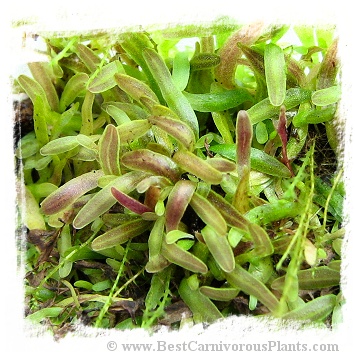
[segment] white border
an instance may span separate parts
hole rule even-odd
[[[15,1],[10,4],[6,4],[4,21],[18,21],[24,19],[31,23],[19,29],[12,29],[9,23],[3,35],[6,47],[2,52],[2,73],[4,68],[10,68],[10,73],[20,64],[27,61],[30,54],[21,51],[21,31],[85,31],[93,29],[108,29],[120,27],[161,25],[166,26],[177,23],[211,22],[222,16],[228,16],[245,23],[260,20],[270,23],[280,22],[287,23],[324,24],[329,23],[337,25],[341,39],[340,48],[343,78],[342,116],[346,119],[346,148],[345,155],[347,183],[346,208],[352,208],[354,180],[351,175],[350,168],[354,167],[353,144],[351,140],[354,134],[354,92],[352,82],[354,75],[352,55],[353,41],[352,11],[345,1],[326,1],[298,0],[294,2],[284,1],[225,1],[221,0],[209,2],[187,0],[173,1],[140,0],[122,1],[57,1]],[[5,280],[1,279],[1,327],[5,335],[4,340],[8,347],[2,346],[4,351],[22,352],[29,356],[41,354],[56,355],[84,353],[114,355],[105,348],[109,339],[118,342],[149,342],[164,339],[172,343],[195,339],[202,343],[214,342],[245,343],[262,343],[268,340],[280,340],[284,343],[292,342],[339,343],[342,353],[351,348],[354,331],[352,319],[355,315],[353,306],[354,286],[351,282],[354,252],[354,241],[349,239],[346,250],[346,275],[351,277],[349,282],[346,278],[344,289],[348,302],[344,311],[344,322],[338,331],[308,330],[304,331],[290,330],[276,331],[264,321],[252,323],[248,318],[231,319],[206,329],[199,325],[183,333],[165,335],[161,332],[151,338],[143,331],[122,334],[116,331],[99,331],[85,328],[80,335],[88,337],[68,336],[56,344],[50,336],[45,334],[35,338],[24,333],[22,315],[23,303],[21,299],[22,286],[17,269],[13,216],[14,208],[10,206],[15,200],[15,189],[13,173],[12,126],[9,122],[12,117],[12,105],[8,94],[8,87],[4,87],[2,112],[5,128],[1,131],[2,159],[5,165],[5,177],[1,179],[1,227],[2,237],[1,254],[3,271],[1,277],[6,276]],[[9,85],[8,75],[5,70],[1,75],[2,86]],[[353,224],[349,224],[347,238],[351,238]],[[312,352],[312,356],[319,354]],[[10,261],[5,260],[10,256]]]

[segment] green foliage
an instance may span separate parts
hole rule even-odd
[[[29,65],[33,77],[21,75],[17,80],[34,105],[34,128],[18,142],[15,152],[17,160],[22,163],[19,179],[25,198],[19,205],[21,224],[29,230],[26,282],[30,313],[27,319],[36,323],[49,319],[53,326],[61,326],[85,314],[91,326],[115,328],[143,327],[149,330],[162,323],[178,328],[191,315],[194,322],[213,322],[229,314],[240,315],[234,300],[241,294],[248,297],[250,314],[328,323],[332,314],[335,322],[341,319],[339,311],[343,300],[340,289],[341,248],[343,235],[343,172],[338,154],[341,143],[335,138],[336,113],[341,94],[338,62],[336,58],[337,41],[331,31],[315,31],[319,45],[314,44],[314,32],[305,26],[294,29],[303,45],[286,44],[289,26],[266,27],[259,23],[222,30],[217,24],[206,31],[192,26],[176,29],[172,40],[164,31],[136,32],[65,38],[45,38],[50,62]],[[180,50],[179,39],[196,36],[196,43],[189,49]],[[325,146],[330,151],[329,160],[322,155]],[[307,290],[315,299],[310,301],[304,294]]]

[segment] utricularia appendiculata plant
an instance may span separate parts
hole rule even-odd
[[[265,26],[259,23],[241,26],[232,22],[224,25],[216,24],[202,28],[191,26],[149,32],[128,32],[116,34],[80,35],[69,37],[43,36],[48,62],[28,63],[32,76],[20,75],[14,82],[14,89],[27,94],[33,106],[33,129],[23,134],[16,147],[19,185],[24,199],[19,201],[19,229],[27,229],[26,262],[26,318],[34,322],[49,321],[55,331],[81,321],[93,326],[122,329],[137,327],[149,328],[164,325],[177,329],[189,321],[210,323],[228,316],[241,314],[266,315],[283,320],[293,319],[329,325],[341,322],[342,294],[340,288],[341,245],[344,234],[342,206],[344,191],[337,109],[341,93],[335,28]],[[300,44],[282,42],[289,30],[297,34]],[[195,48],[181,45],[186,38],[195,38]]]

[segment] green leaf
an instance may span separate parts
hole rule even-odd
[[[239,290],[235,288],[216,288],[208,286],[201,286],[199,289],[202,294],[213,300],[222,301],[230,301],[234,299],[238,294]]]
[[[189,238],[190,239],[194,239],[194,237],[193,235],[183,231],[177,230],[171,230],[166,234],[166,238],[165,238],[167,243],[170,244],[174,243],[181,239]]]
[[[109,248],[114,247],[117,245],[122,244],[146,231],[151,223],[140,219],[136,219],[136,220],[122,224],[108,231],[94,239],[91,245],[93,250],[98,251]]]
[[[148,98],[154,103],[158,105],[159,101],[156,95],[148,85],[141,81],[135,78],[125,74],[119,73],[114,76],[116,82],[118,86],[134,99],[139,102],[140,102],[142,98]]]
[[[86,88],[86,85],[90,77],[85,73],[77,73],[70,78],[67,82],[60,98],[59,105],[59,109],[61,113],[64,112],[67,107],[79,96],[83,95]]]
[[[124,73],[124,69],[120,61],[116,60],[106,65],[101,68],[99,72],[91,77],[88,86],[88,90],[94,93],[101,93],[106,91],[116,86],[116,83],[114,75],[118,73]]]
[[[96,292],[100,292],[111,288],[112,284],[111,280],[104,280],[99,282],[98,282],[92,285],[92,290]]]
[[[129,123],[131,120],[127,114],[121,109],[114,104],[117,104],[113,102],[109,102],[107,103],[103,103],[102,108],[104,110],[114,119],[117,125],[120,125],[125,123]]]
[[[226,235],[227,231],[227,224],[221,213],[210,203],[207,199],[196,192],[194,192],[191,199],[190,204],[201,220],[206,224],[211,226],[218,234],[222,236]],[[207,234],[212,235],[209,229]]]
[[[189,79],[190,73],[190,63],[188,57],[188,53],[184,52],[178,52],[175,56],[173,62],[172,79],[174,83],[178,90],[183,91],[186,87]]]
[[[333,86],[326,88],[315,91],[312,94],[311,99],[314,105],[321,106],[325,106],[330,105],[336,103],[340,100],[341,96],[341,87],[339,86]]]
[[[264,122],[260,122],[256,124],[255,131],[256,138],[259,144],[265,144],[268,140],[269,136],[268,133],[267,128]]]
[[[129,193],[136,187],[137,183],[141,181],[146,175],[145,173],[136,171],[138,172],[129,172],[113,180],[91,198],[81,209],[76,216],[73,221],[73,226],[78,229],[80,229],[84,227],[88,224],[94,221],[96,218],[105,213],[115,204],[116,200],[113,196],[111,192],[111,188],[114,187],[119,190],[125,193]],[[81,176],[79,176],[78,180],[80,183]]]
[[[164,131],[175,139],[185,147],[186,149],[191,150],[193,149],[195,142],[195,138],[191,128],[188,125],[181,121],[176,119],[164,116],[151,116],[147,118],[151,124],[155,125]]]
[[[270,175],[274,176],[285,177],[290,177],[290,172],[287,167],[275,158],[267,154],[263,151],[252,147],[251,149],[250,158],[251,169]],[[221,155],[233,161],[236,161],[236,149],[235,144],[218,144],[210,147],[210,151]]]
[[[186,97],[189,102],[191,106],[195,111],[204,112],[218,112],[238,107],[241,103],[252,100],[252,97],[248,91],[241,88],[236,90],[231,90],[213,93],[197,94],[187,92],[183,92],[184,96]]]
[[[62,307],[45,307],[40,310],[33,313],[27,316],[26,319],[27,320],[33,323],[37,324],[39,323],[46,318],[55,317],[57,317],[62,313],[63,309]]]
[[[322,267],[317,267],[298,271],[297,275],[298,279],[299,289],[304,290],[310,290],[327,288],[340,285],[340,271],[332,269],[326,266],[320,266]],[[282,290],[284,285],[285,278],[284,276],[274,280],[271,285],[273,289],[278,290]]]
[[[336,296],[332,294],[328,294],[330,295],[321,296],[309,302],[298,308],[287,313],[282,316],[283,319],[290,319],[306,321],[308,320],[312,322],[319,321],[323,321],[333,310],[335,306],[336,302]]]
[[[247,111],[252,124],[256,124],[261,121],[268,119],[275,115],[279,114],[280,109],[278,106],[274,106],[270,101],[269,98],[267,98],[257,103],[249,109]],[[286,91],[286,95],[283,103],[287,110],[291,109],[297,106],[303,102],[310,100],[311,98],[312,91],[310,90],[299,88],[291,88]]]
[[[231,247],[229,244],[226,234],[224,235],[219,234],[215,229],[208,225],[207,225],[200,231],[206,244],[212,255],[222,270],[226,272],[231,272],[235,268],[235,264],[234,255]]]
[[[56,155],[67,152],[79,146],[79,143],[77,139],[77,136],[66,136],[53,140],[49,142],[40,149],[41,156],[42,155]]]
[[[133,151],[128,152],[122,155],[121,159],[121,163],[132,170],[136,170],[148,172],[160,176],[164,176],[171,180],[172,182],[176,182],[180,176],[177,164],[167,156],[147,149],[138,149]]]
[[[178,290],[180,295],[184,302],[185,302],[192,312],[195,323],[206,322],[210,322],[210,323],[222,318],[223,316],[217,308],[211,301],[211,300],[200,292],[199,289],[194,290],[190,287],[186,278],[184,278],[181,282]]]
[[[151,128],[151,124],[145,119],[140,119],[142,120],[136,120],[128,122],[125,122],[116,127],[119,134],[121,144],[128,144],[132,141],[135,140],[140,137],[147,133],[147,131]]]
[[[168,197],[165,214],[166,220],[166,228],[167,232],[173,231],[178,229],[181,220],[196,188],[196,186],[193,182],[184,180],[179,180],[174,186],[171,191]]]
[[[234,287],[242,290],[246,294],[254,296],[266,306],[271,312],[276,311],[279,304],[278,300],[272,292],[259,280],[254,277],[248,272],[239,265],[237,264],[235,268],[232,272],[225,273],[227,281]]]
[[[220,172],[214,168],[205,160],[190,152],[186,150],[179,150],[174,154],[173,159],[181,168],[181,169],[194,175],[208,183],[217,185],[221,182],[223,177],[221,172]]]
[[[265,46],[264,60],[265,62],[265,74],[268,93],[269,98],[270,102],[273,106],[279,106],[283,104],[285,99],[286,93],[286,67],[284,54],[282,49],[277,45],[273,43],[270,43]]]
[[[191,253],[187,251],[180,247],[176,243],[168,244],[163,240],[162,247],[162,254],[166,259],[172,263],[182,267],[192,272],[200,273],[204,274],[207,273],[208,269],[204,262],[202,261]]]
[[[197,118],[189,102],[175,85],[173,81],[170,73],[164,61],[158,53],[148,47],[143,50],[143,56],[155,80],[158,84],[164,98],[169,107],[178,115],[181,120],[190,126],[196,138],[198,137],[199,130],[199,126]]]
[[[98,144],[98,148],[99,158],[103,172],[107,175],[120,175],[119,157],[120,145],[120,139],[116,127],[109,123],[105,128],[103,133],[100,139]]]

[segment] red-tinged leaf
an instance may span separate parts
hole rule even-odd
[[[196,186],[193,182],[184,180],[179,180],[175,185],[168,197],[168,200],[166,206],[166,214],[165,212],[166,220],[166,228],[167,232],[178,229],[178,226],[183,216],[195,190]]]
[[[118,190],[115,187],[111,187],[111,192],[118,202],[123,206],[135,213],[140,215],[146,212],[152,212],[152,210],[147,206],[143,204],[137,200],[122,192]]]
[[[223,176],[221,172],[217,170],[212,166],[205,160],[190,152],[186,150],[179,150],[174,154],[173,159],[185,172],[188,172],[194,175],[208,183],[217,185],[221,183]]]
[[[229,37],[219,51],[220,60],[220,64],[215,68],[215,76],[219,83],[220,82],[222,86],[228,89],[233,89],[235,86],[235,71],[239,61],[242,55],[242,51],[238,44],[242,43],[246,45],[252,44],[256,39],[260,37],[264,28],[264,24],[259,22],[246,26],[245,26],[238,30]]]
[[[159,176],[164,176],[171,180],[171,181],[175,182],[179,179],[180,175],[178,168],[175,162],[168,157],[162,154],[152,151],[148,149],[139,149],[126,153],[122,155],[121,162],[127,167],[133,170],[136,170],[149,172]]]
[[[238,112],[236,126],[236,155],[238,170],[243,168],[243,166],[250,167],[251,144],[253,133],[252,126],[248,115],[246,111],[242,110]]]
[[[119,161],[119,153],[120,145],[118,133],[116,128],[112,124],[108,124],[105,129],[100,139],[99,144],[99,157],[101,164],[102,170],[103,168],[104,173],[110,175],[110,174],[120,176]]]
[[[218,209],[218,210],[224,218],[228,225],[235,227],[244,231],[248,232],[249,223],[246,218],[242,215],[228,202],[224,198],[218,194],[211,190],[208,195],[207,199],[214,207]]]
[[[98,185],[98,179],[103,175],[103,171],[97,170],[79,176],[69,181],[45,198],[41,204],[42,212],[47,215],[51,215],[59,212],[67,207],[76,201],[80,197],[89,191],[97,187]]]
[[[195,143],[195,139],[194,134],[191,128],[186,124],[180,120],[179,120],[165,116],[152,116],[147,119],[150,123],[157,126],[164,131],[174,138],[183,145],[187,149],[191,151]]]
[[[137,101],[140,101],[144,97],[151,99],[154,103],[158,104],[159,102],[158,98],[149,86],[143,82],[135,78],[125,74],[120,73],[115,75],[115,80],[118,86],[133,98]]]
[[[280,109],[279,121],[277,129],[279,135],[282,143],[282,154],[283,158],[282,160],[289,170],[291,174],[291,176],[294,176],[294,173],[287,155],[287,139],[288,141],[287,132],[286,107],[283,104]]]
[[[76,229],[80,229],[84,227],[88,224],[94,221],[96,218],[105,213],[114,205],[116,201],[111,192],[111,187],[114,187],[123,192],[128,193],[134,190],[137,185],[146,175],[144,172],[133,171],[118,177],[109,183],[94,195],[81,209],[76,216],[73,221],[73,225]]]

